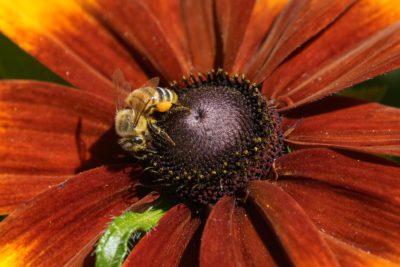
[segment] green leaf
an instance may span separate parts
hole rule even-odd
[[[69,83],[64,80],[30,55],[21,49],[15,44],[8,39],[7,37],[0,33],[0,79],[26,79],[39,80],[53,82],[65,85],[69,85]]]
[[[129,211],[120,216],[115,218],[108,227],[100,239],[96,248],[96,267],[117,267],[121,266],[129,250],[128,243],[132,235],[136,243],[144,234],[152,229],[171,206],[172,204],[163,200],[157,200],[147,211],[140,213]]]
[[[368,101],[375,102],[380,102],[384,97],[387,91],[387,87],[384,83],[380,85],[375,85],[367,87],[368,86],[362,87],[360,86],[356,87],[352,87],[338,93],[338,95],[352,97],[357,98]]]

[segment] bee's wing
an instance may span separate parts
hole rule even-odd
[[[113,73],[112,77],[114,88],[114,94],[116,107],[117,111],[122,109],[124,106],[124,101],[127,96],[132,90],[131,85],[126,81],[122,71],[120,70],[122,69],[118,69]]]
[[[159,77],[154,77],[146,82],[146,83],[139,88],[140,89],[147,92],[142,92],[150,95],[154,95],[156,92],[157,87],[159,83]],[[135,114],[134,125],[136,126],[140,118],[148,107],[149,103],[152,101],[153,97],[150,97],[141,105],[140,110],[138,110]]]
[[[141,88],[147,87],[154,88],[154,89],[158,87],[157,86],[159,85],[159,79],[160,81],[159,77],[153,77],[140,87]]]

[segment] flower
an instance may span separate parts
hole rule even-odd
[[[322,98],[362,81],[398,67],[400,63],[400,10],[396,1],[379,0],[301,1],[229,1],[219,0],[189,1],[110,1],[104,0],[31,2],[22,0],[0,0],[0,29],[18,44],[80,90],[39,81],[4,81],[0,82],[1,106],[1,165],[0,201],[1,213],[11,213],[0,226],[0,266],[82,265],[86,263],[96,241],[112,218],[131,208],[138,208],[154,199],[154,195],[142,196],[137,183],[142,169],[121,153],[112,127],[115,111],[110,74],[119,67],[135,87],[139,86],[151,76],[160,76],[163,82],[175,80],[188,73],[204,72],[219,65],[230,73],[243,72],[253,81],[263,84],[263,92],[268,99],[275,101],[286,131],[285,143],[296,150],[277,159],[273,167],[278,176],[276,181],[262,180],[250,182],[248,199],[244,205],[236,205],[233,196],[222,197],[213,207],[208,217],[199,218],[184,204],[175,205],[160,221],[155,230],[143,238],[128,257],[126,264],[144,266],[198,263],[203,266],[218,266],[291,264],[301,266],[398,265],[400,261],[399,214],[400,188],[397,179],[400,169],[397,165],[373,154],[400,155],[400,110],[382,105],[341,97]]]

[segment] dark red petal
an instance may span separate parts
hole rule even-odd
[[[339,266],[332,252],[320,235],[317,229],[304,211],[295,200],[278,187],[266,181],[255,181],[250,183],[249,189],[250,193],[249,196],[250,204],[256,208],[264,220],[270,223],[273,229],[291,262],[296,266]]]
[[[5,266],[63,266],[67,264],[76,265],[75,259],[82,259],[81,253],[88,253],[88,247],[93,247],[97,239],[112,218],[119,215],[139,199],[135,186],[137,175],[142,170],[138,168],[119,165],[102,167],[82,173],[47,191],[13,213],[0,225],[0,241],[2,245],[0,249],[0,265]]]
[[[306,212],[321,232],[334,237],[352,246],[379,257],[384,258],[395,263],[400,264],[400,233],[399,229],[400,221],[400,209],[399,207],[368,195],[334,186],[321,182],[313,181],[309,179],[284,179],[278,180],[278,185],[293,197]]]
[[[193,68],[192,72],[206,72],[210,70],[214,67],[214,62],[216,55],[216,44],[214,28],[213,0],[204,0],[200,1],[196,0],[185,0],[181,2],[181,14],[186,31],[186,37],[188,44]]]
[[[188,41],[185,34],[185,22],[180,13],[181,5],[182,4],[180,0],[153,0],[151,1],[141,1],[155,17],[169,43],[174,51],[176,56],[180,57],[179,60],[188,64],[190,64],[190,58],[188,46]]]
[[[143,1],[104,0],[97,0],[93,8],[96,17],[104,23],[133,53],[140,63],[141,67],[152,71],[152,73],[157,72],[167,80],[175,80],[180,78],[183,74],[188,73],[190,69],[190,65],[182,52],[177,45],[177,41],[172,40],[173,36],[169,36],[164,32],[164,28],[157,17],[158,15],[153,13],[148,5]],[[172,10],[169,12],[178,12]]]
[[[342,148],[380,154],[384,154],[400,156],[400,109],[386,106],[380,104],[345,98],[329,98],[326,100],[308,105],[287,115],[284,124],[289,125],[294,125],[299,119],[303,119],[298,124],[294,130],[286,139],[288,143],[305,146],[324,146]]]
[[[133,80],[134,84],[141,85],[147,78],[132,56],[112,33],[90,15],[82,1],[51,1],[32,3],[22,0],[17,0],[12,3],[8,1],[1,1],[0,20],[0,30],[20,46],[68,81],[80,88],[94,93],[113,102],[113,91],[110,79],[111,74],[118,68],[123,70],[129,80]]]
[[[286,5],[288,0],[271,1],[269,0],[257,0],[254,5],[254,7],[247,27],[236,58],[234,68],[233,66],[233,71],[237,73],[242,73],[245,65],[249,63],[250,60],[254,55],[265,37],[268,33],[273,22],[281,11]]]
[[[318,99],[349,86],[380,74],[400,66],[400,23],[400,11],[398,3],[393,1],[357,1],[346,13],[341,16],[331,25],[283,64],[265,81],[264,86],[265,92],[269,97],[280,100],[282,105],[288,105],[281,110],[288,109]]]
[[[357,153],[341,152],[320,148],[322,149],[303,149],[279,158],[276,162],[276,170],[280,176],[300,177],[323,182],[335,187],[341,187],[356,192],[368,195],[396,205],[400,205],[400,185],[399,181],[400,173],[400,166],[390,161],[376,157]]]
[[[0,108],[1,112],[0,121],[0,213],[8,213],[19,203],[27,201],[50,186],[58,183],[80,170],[107,163],[120,162],[121,151],[116,143],[112,127],[115,107],[107,102],[89,93],[58,85],[40,82],[28,81],[1,81],[0,86]]]
[[[241,266],[243,262],[242,254],[240,252],[237,226],[234,221],[235,207],[235,200],[231,197],[224,197],[217,202],[213,208],[209,216],[202,236],[200,252],[200,266],[206,267],[211,266]]]
[[[263,242],[263,238],[256,230],[245,211],[243,208],[236,208],[234,216],[237,225],[237,232],[239,239],[239,243],[238,245],[241,251],[244,262],[249,266],[277,266],[268,249]]]
[[[314,149],[303,149],[279,158],[276,162],[276,170],[280,177],[286,176],[306,178],[312,180],[323,182],[335,187],[340,187],[386,201],[395,205],[400,205],[400,184],[398,178],[400,175],[400,166],[390,161],[376,157],[352,152],[339,152],[328,149],[320,148]]]
[[[178,266],[182,256],[187,246],[200,224],[200,220],[197,218],[192,216],[190,209],[183,204],[179,204],[171,209],[164,215],[155,228],[145,235],[145,236],[135,247],[124,263],[124,267],[133,266]]]
[[[255,81],[262,81],[266,79],[277,66],[295,50],[325,28],[344,12],[349,6],[355,2],[354,0],[326,1],[315,0],[313,1],[305,0],[289,1],[289,3],[277,18],[275,23],[266,39],[245,70]]]
[[[263,266],[274,266],[274,262],[247,217],[243,209],[236,207],[233,197],[224,197],[214,206],[210,214],[205,227],[201,242],[200,255],[200,266],[259,266],[260,262],[263,262]]]
[[[255,2],[255,0],[238,0],[234,1],[226,0],[218,0],[215,2],[216,12],[216,17],[219,28],[219,36],[222,42],[222,52],[223,62],[217,62],[218,64],[222,64],[225,70],[230,71],[236,58],[239,48],[244,37],[245,31],[251,16]]]
[[[343,266],[362,267],[369,266],[392,267],[399,266],[399,265],[391,262],[383,258],[381,258],[369,253],[354,247],[328,235],[324,235],[325,239],[338,259],[342,267]]]

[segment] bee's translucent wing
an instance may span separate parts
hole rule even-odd
[[[139,89],[147,91],[147,93],[152,94],[156,93],[156,89],[159,84],[159,77],[154,77],[146,82],[146,83],[139,88]],[[136,126],[140,118],[148,107],[149,104],[152,100],[152,96],[145,101],[141,106],[140,104],[140,108],[137,112],[135,117],[134,124]]]
[[[160,77],[153,77],[140,87],[141,88],[148,87],[153,88],[157,88],[159,84],[160,79],[158,78]]]
[[[114,94],[116,107],[117,111],[122,109],[125,106],[124,101],[127,96],[132,90],[131,85],[126,81],[122,71],[118,69],[113,73],[112,77],[114,88]]]

